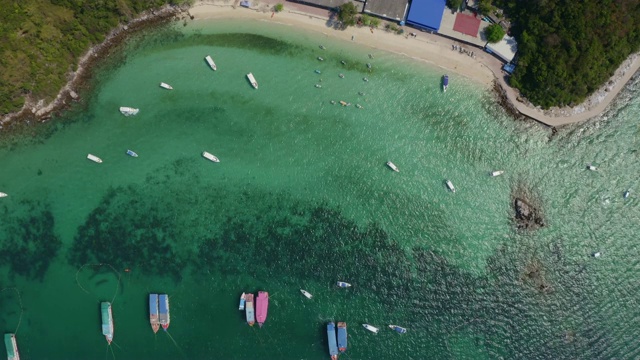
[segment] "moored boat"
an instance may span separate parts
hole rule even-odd
[[[496,170],[498,171],[493,171],[489,174],[493,177],[499,176],[503,174],[505,172],[501,170]]]
[[[395,331],[401,334],[403,334],[407,332],[407,329],[399,326],[397,325],[389,325],[389,329],[390,328]]]
[[[98,157],[94,155],[88,153],[87,158],[88,159],[97,163],[101,163],[104,161]]]
[[[220,161],[217,157],[212,154],[205,151],[202,154],[203,157],[213,162],[220,162]]]
[[[216,71],[217,69],[217,67],[210,55],[207,55],[205,58],[205,59],[208,64],[212,69],[212,70]]]
[[[321,70],[316,69],[315,72],[315,73],[320,74],[321,74]]]
[[[329,353],[331,357],[332,360],[337,360],[338,358],[338,349],[336,341],[336,332],[335,323],[331,322],[327,324],[327,331],[328,343]]]
[[[324,61],[324,58],[320,57],[316,58],[320,61]]]
[[[111,303],[109,302],[101,302],[101,309],[102,329],[102,333],[105,337],[108,343],[111,344],[114,334],[114,328]]]
[[[255,321],[254,302],[253,304],[254,299],[254,295],[252,294],[246,294],[245,304],[246,320],[249,325],[252,326],[254,325]]]
[[[252,73],[250,73],[246,75],[250,82],[252,86],[256,89],[258,89],[258,84],[254,77]]]
[[[623,194],[623,198],[626,199],[628,198],[630,194],[630,190],[626,190]],[[0,195],[1,198],[3,196],[1,195]],[[2,194],[1,192],[0,194]],[[6,197],[6,194],[5,195]]]
[[[445,182],[447,187],[451,192],[455,193],[456,191],[454,186],[450,180],[446,180]]]
[[[316,84],[315,86],[316,88],[320,88],[323,87],[319,84]]]
[[[300,288],[301,293],[306,297],[309,299],[311,299],[312,298],[312,294],[311,294],[305,290],[301,289]]]
[[[138,157],[138,154],[135,152],[131,150],[127,150],[126,153],[128,155],[132,157]]]
[[[159,322],[163,329],[163,330],[167,331],[170,324],[169,298],[167,294],[159,294],[158,298],[159,308]]]
[[[264,291],[259,291],[256,301],[256,319],[260,327],[262,327],[267,317],[269,299],[268,296],[268,292]]]
[[[344,282],[341,281],[337,281],[337,286],[342,288],[346,288],[351,287],[351,284]]]
[[[173,90],[173,87],[170,85],[166,83],[162,82],[160,83],[160,87],[161,87],[168,90]]]
[[[443,92],[446,92],[448,87],[449,81],[448,75],[444,74],[442,80]]]
[[[5,197],[9,196],[8,195],[8,194],[1,192],[0,193],[0,198]]]
[[[245,305],[246,297],[245,293],[243,292],[240,297],[239,308],[240,312],[241,311],[245,309]]]
[[[159,307],[158,294],[149,294],[149,306],[150,322],[153,332],[156,334],[160,327],[159,318]]]
[[[15,339],[15,334],[11,333],[7,333],[6,335],[5,333],[5,344],[7,352],[7,359],[10,360],[19,360],[20,358],[17,346],[16,337]]]
[[[337,336],[338,348],[339,352],[344,353],[347,349],[347,327],[346,322],[338,322],[337,327]]]
[[[397,166],[393,163],[390,161],[389,160],[386,164],[389,168],[396,172],[399,172],[399,170]]]
[[[130,116],[135,115],[139,112],[139,109],[130,107],[120,107],[119,109],[122,114],[126,116]]]
[[[594,166],[590,164],[588,164],[587,167],[587,169],[593,171],[597,171],[597,167]]]
[[[377,334],[379,330],[379,329],[371,325],[367,324],[363,324],[363,327],[368,330],[372,332]]]

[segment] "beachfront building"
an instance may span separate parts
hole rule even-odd
[[[443,15],[446,5],[446,0],[413,0],[409,9],[406,22],[407,24],[417,28],[431,32],[438,32],[440,29]]]
[[[366,0],[364,8],[364,12],[373,15],[390,20],[395,20],[400,22],[405,20],[406,15],[408,7],[408,0]]]
[[[507,63],[511,62],[514,58],[516,54],[517,50],[517,42],[513,37],[505,35],[503,39],[499,42],[494,44],[488,43],[486,44],[485,49],[488,52],[494,55]]]
[[[346,3],[351,2],[354,4],[358,12],[362,12],[364,7],[364,1],[342,0],[289,0],[287,1],[295,2],[327,9],[332,10]]]
[[[439,32],[442,35],[470,44],[483,48],[487,42],[484,33],[484,29],[492,23],[483,20],[471,11],[456,12],[452,13],[450,9],[446,9],[443,13],[441,25]]]

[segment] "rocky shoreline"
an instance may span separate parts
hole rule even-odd
[[[15,124],[32,121],[45,122],[54,114],[68,108],[73,101],[80,101],[79,93],[83,93],[93,74],[93,68],[115,48],[128,38],[132,34],[144,29],[166,23],[167,21],[183,19],[188,16],[188,8],[167,5],[159,9],[146,11],[126,24],[121,24],[107,35],[103,42],[90,48],[80,59],[76,70],[67,73],[67,83],[59,92],[55,99],[48,103],[41,99],[27,98],[23,107],[20,111],[3,116],[0,120],[0,131],[8,131]]]

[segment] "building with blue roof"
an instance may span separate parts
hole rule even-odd
[[[406,23],[416,27],[431,31],[437,32],[439,30],[447,0],[413,0],[409,9]]]

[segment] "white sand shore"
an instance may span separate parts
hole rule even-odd
[[[273,5],[283,1],[271,0],[252,1],[252,9],[236,7],[238,1],[230,0],[209,0],[197,2],[189,11],[198,20],[229,18],[279,23],[285,26],[294,26],[349,42],[353,41],[372,48],[399,54],[440,67],[443,71],[456,73],[488,87],[495,82],[503,88],[505,97],[517,111],[526,116],[550,126],[557,126],[584,121],[602,113],[640,67],[640,56],[634,54],[624,63],[620,67],[612,78],[583,103],[572,108],[552,109],[546,111],[521,101],[518,91],[507,85],[501,62],[493,56],[483,51],[444,37],[407,28],[408,32],[418,32],[418,37],[408,37],[377,29],[372,31],[367,27],[350,27],[344,31],[327,28],[328,11],[291,2],[285,2],[285,11],[273,15],[271,11]],[[457,45],[474,52],[474,57],[452,50],[452,45]]]

